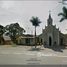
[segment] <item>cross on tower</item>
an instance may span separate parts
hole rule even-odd
[[[51,14],[51,10],[49,10],[49,14]]]
[[[52,21],[51,15],[51,11],[49,9],[49,15],[48,22],[48,26],[51,25],[52,25],[53,19]]]

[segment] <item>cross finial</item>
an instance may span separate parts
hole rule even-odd
[[[49,10],[49,14],[51,14],[51,10]]]
[[[49,9],[49,18],[51,18],[51,11]]]

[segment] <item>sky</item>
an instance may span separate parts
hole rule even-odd
[[[58,27],[60,31],[65,34],[67,33],[66,28],[67,30],[67,20],[66,20],[61,23],[59,21],[61,18],[61,16],[58,16],[58,13],[62,12],[62,8],[63,6],[67,6],[67,5],[63,5],[62,3],[58,3],[62,1],[60,0],[27,0],[29,1],[25,0],[11,0],[13,1],[9,0],[0,0],[0,24],[4,26],[8,25],[9,24],[18,22],[22,28],[23,27],[26,31],[26,34],[34,34],[34,27],[33,27],[31,22],[30,21],[30,20],[32,16],[36,17],[37,16],[40,20],[42,23],[41,22],[40,26],[37,27],[37,35],[41,34],[42,33],[42,29],[45,29],[45,26],[47,26],[47,20],[49,15],[49,11],[51,11],[51,15],[53,19],[53,25],[56,25],[57,29]]]

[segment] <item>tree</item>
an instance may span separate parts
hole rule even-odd
[[[4,26],[0,25],[0,43],[1,45],[4,40],[3,39],[3,35],[5,31],[4,28]]]
[[[0,27],[0,36],[2,36],[5,31],[4,32],[4,28],[1,24]]]
[[[65,7],[62,8],[63,12],[58,14],[59,17],[61,14],[62,18],[60,19],[60,23],[61,22],[66,19],[67,19],[67,8]]]
[[[31,23],[32,21],[32,24],[35,28],[35,49],[36,47],[36,27],[39,26],[39,25],[41,22],[39,18],[37,17],[32,17],[30,21]]]
[[[19,35],[19,36],[23,34],[23,32],[24,32],[26,31],[22,28],[20,26],[18,23],[14,23],[14,24],[7,25],[5,28],[7,32],[6,34],[10,36],[13,42],[16,43],[16,36]]]

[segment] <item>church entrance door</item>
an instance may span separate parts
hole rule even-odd
[[[53,45],[52,44],[52,40],[50,36],[49,38],[49,46]]]

